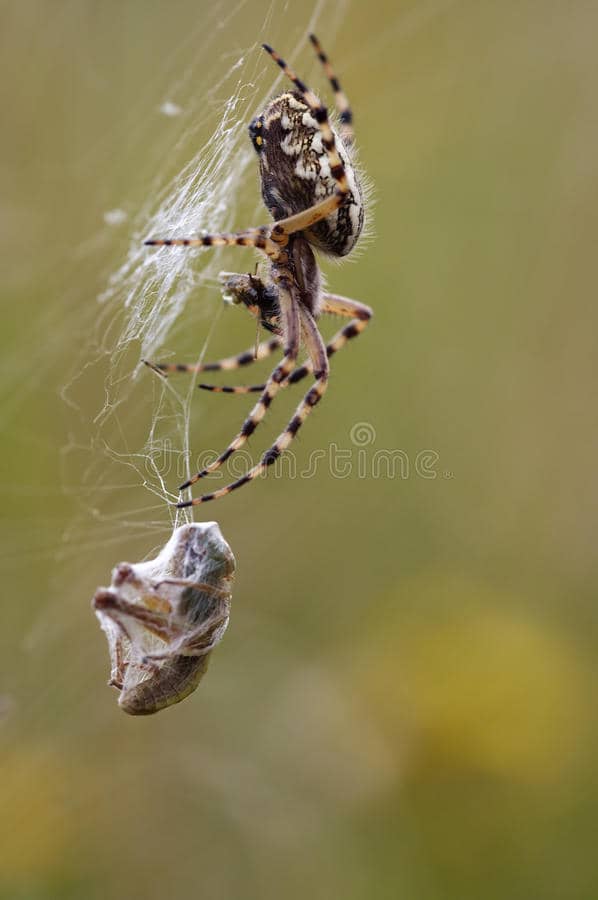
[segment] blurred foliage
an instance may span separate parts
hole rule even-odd
[[[29,1],[5,6],[0,46],[6,69],[2,158],[2,487],[3,645],[0,709],[0,898],[8,900],[90,900],[121,897],[355,898],[441,900],[593,900],[598,894],[596,853],[596,550],[595,282],[598,8],[594,2],[425,0],[299,4],[116,0]],[[88,601],[118,560],[140,560],[169,536],[169,512],[122,468],[118,489],[84,502],[77,490],[95,453],[93,418],[103,402],[103,372],[85,366],[86,340],[100,313],[96,300],[133,239],[126,223],[105,225],[106,211],[123,208],[130,218],[142,207],[157,171],[171,178],[206,140],[226,98],[226,83],[211,97],[197,134],[158,112],[165,99],[186,108],[249,53],[265,89],[274,75],[256,45],[268,39],[318,86],[322,78],[303,39],[311,21],[329,51],[353,103],[361,158],[375,185],[375,238],[354,265],[326,266],[331,289],[364,300],[377,310],[372,328],[334,361],[332,389],[298,443],[302,463],[316,446],[356,451],[348,436],[356,422],[371,426],[372,442],[363,452],[400,450],[410,467],[401,477],[332,477],[323,465],[313,479],[268,479],[209,508],[236,552],[239,568],[230,629],[195,697],[145,722],[124,717],[106,685],[109,658]],[[236,398],[198,397],[192,442],[223,447],[246,409]],[[142,448],[153,409],[150,381],[122,412],[123,441],[132,453]],[[228,354],[252,342],[252,324],[233,310],[217,321],[208,352]],[[219,303],[215,291],[198,319],[178,331],[177,355],[189,359]],[[258,179],[250,177],[238,202],[240,227],[254,223]],[[187,78],[199,36],[208,35],[199,78]],[[421,451],[434,453],[433,478],[420,477],[413,461]],[[247,266],[233,251],[222,254],[223,268]],[[276,423],[284,422],[292,403],[286,396]],[[256,110],[239,110],[241,128]]]

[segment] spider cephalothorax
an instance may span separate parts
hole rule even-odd
[[[178,504],[182,508],[220,497],[256,478],[286,450],[314,406],[321,400],[328,383],[330,357],[364,329],[373,313],[368,306],[322,290],[320,274],[313,248],[335,258],[349,254],[359,239],[364,223],[364,195],[350,155],[353,142],[352,115],[346,98],[316,37],[310,37],[334,91],[340,126],[338,135],[331,126],[326,108],[269,45],[262,45],[296,87],[272,100],[249,126],[250,137],[258,156],[263,200],[275,220],[273,224],[231,234],[208,234],[199,238],[147,240],[146,244],[164,246],[247,246],[259,249],[270,262],[263,275],[224,275],[223,289],[235,302],[243,304],[275,337],[233,357],[202,365],[149,364],[162,372],[183,371],[191,372],[236,369],[282,348],[284,356],[263,385],[222,386],[200,385],[203,389],[232,393],[260,392],[260,397],[237,436],[216,459],[179,488],[184,490],[222,465],[253,434],[279,390],[313,372],[314,383],[297,408],[289,424],[258,464],[236,481],[213,492]],[[352,320],[325,346],[315,321],[322,312],[346,316]],[[301,340],[309,357],[303,365],[296,366]]]

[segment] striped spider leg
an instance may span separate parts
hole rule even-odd
[[[364,304],[341,296],[323,292],[322,296],[321,313],[349,317],[352,321],[337,332],[326,345],[328,359],[340,350],[353,338],[359,335],[367,326],[373,314],[371,308]],[[258,345],[259,356],[249,350],[237,356],[198,366],[178,366],[173,363],[171,371],[216,371],[237,369],[274,352],[280,344],[278,339]],[[265,384],[239,385],[220,385],[200,383],[197,388],[216,393],[243,394],[263,391]],[[291,384],[295,384],[304,378],[313,371],[313,363],[309,359],[292,371],[282,384],[283,388]]]
[[[276,336],[260,345],[254,355],[248,351],[208,365],[149,364],[163,373],[174,371],[202,371],[238,368],[283,346],[283,356],[263,385],[229,389],[232,394],[260,390],[260,397],[236,436],[218,458],[179,487],[183,491],[218,468],[246,443],[266,414],[279,390],[313,372],[314,383],[298,406],[289,424],[255,466],[239,479],[218,490],[177,504],[183,508],[221,497],[261,475],[286,449],[327,389],[330,356],[363,330],[372,314],[367,306],[322,292],[320,274],[313,249],[333,257],[343,257],[352,251],[361,233],[365,214],[362,189],[350,155],[353,138],[351,110],[328,60],[314,35],[310,37],[332,86],[341,122],[340,139],[335,135],[325,107],[270,46],[262,45],[291,81],[295,88],[273,99],[249,125],[249,133],[258,156],[263,200],[275,223],[237,233],[208,234],[197,238],[149,240],[145,244],[157,246],[248,246],[263,252],[268,261],[264,279],[249,275],[231,275],[225,286],[236,302],[243,303],[265,328]],[[353,317],[353,321],[340,331],[326,347],[315,321],[323,310]],[[309,356],[307,362],[296,368],[301,339]]]
[[[354,133],[352,124],[353,118],[351,109],[346,96],[343,91],[330,63],[317,38],[314,34],[310,34],[310,40],[324,69],[326,75],[334,92],[335,102],[340,121],[340,135],[346,147],[351,147],[354,141]]]

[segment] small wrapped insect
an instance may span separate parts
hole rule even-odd
[[[211,652],[221,639],[228,624],[235,562],[232,552],[215,522],[189,524],[177,528],[156,559],[137,564],[121,563],[113,570],[111,587],[98,589],[91,603],[108,640],[112,666],[109,684],[120,690],[119,706],[130,715],[148,715],[179,702],[195,690],[207,669]]]

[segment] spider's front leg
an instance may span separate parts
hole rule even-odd
[[[205,234],[197,238],[148,239],[144,241],[144,245],[149,246],[220,247],[231,246],[254,247],[262,251],[272,260],[278,259],[280,255],[280,243],[272,239],[270,226],[260,226],[237,232],[228,232],[209,234]]]
[[[352,123],[353,119],[352,112],[347,98],[341,87],[338,79],[326,54],[323,50],[318,39],[314,34],[310,34],[309,37],[334,92],[335,102],[341,125],[340,131],[342,139],[346,146],[352,146],[354,139],[354,135]]]

